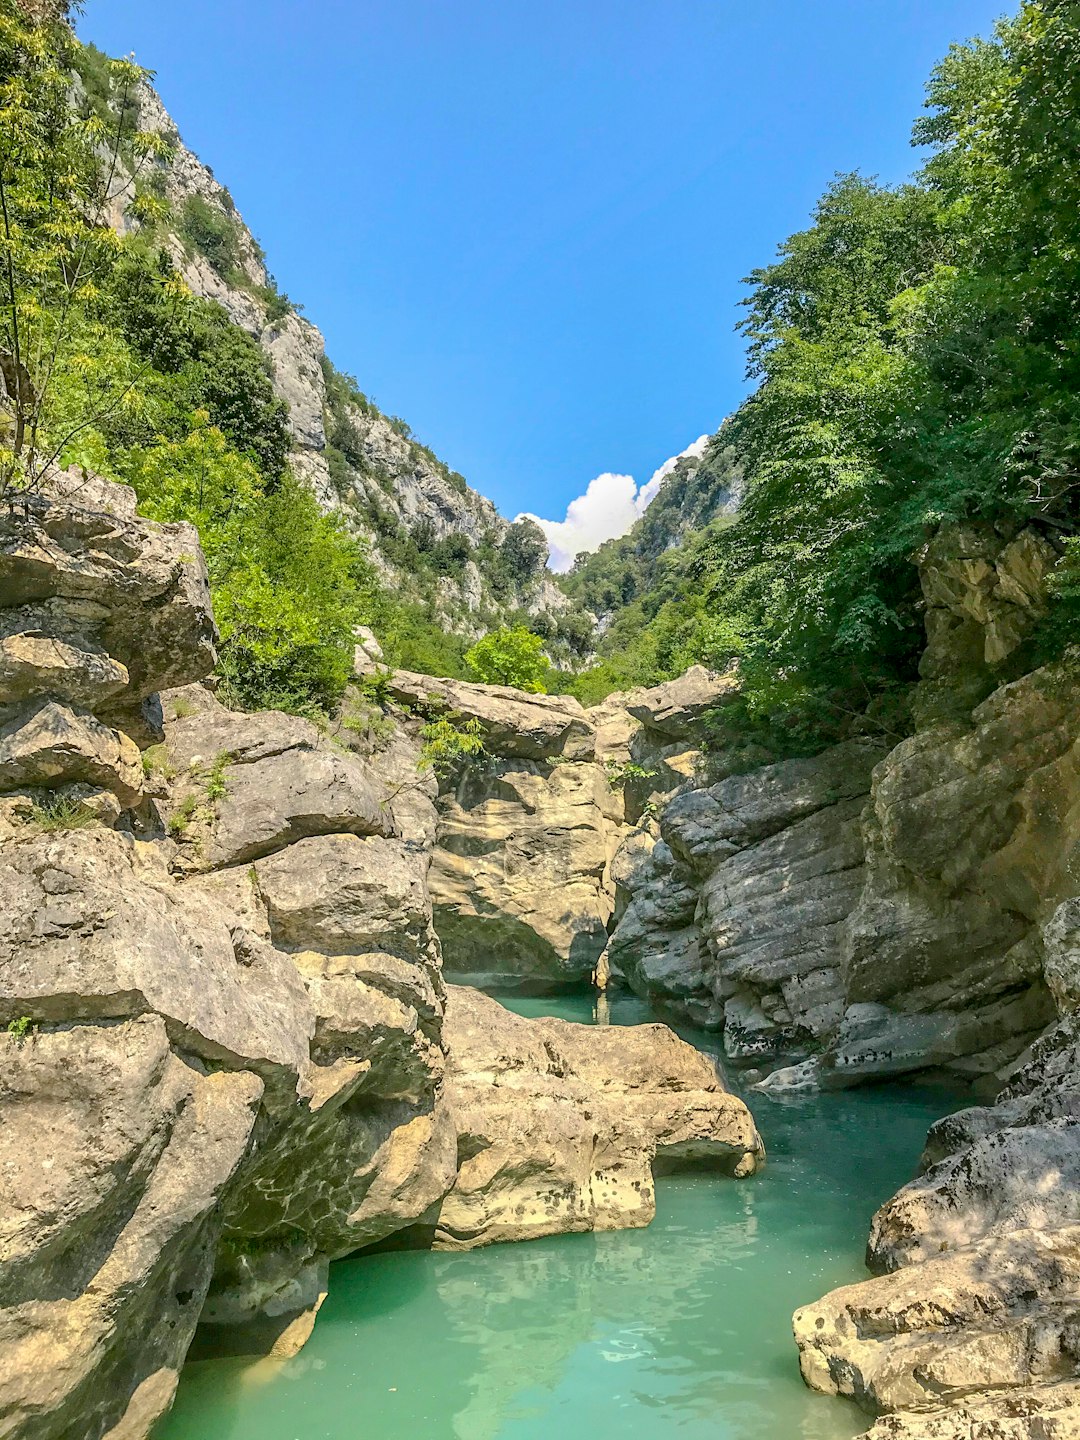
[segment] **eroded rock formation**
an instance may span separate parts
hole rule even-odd
[[[613,1229],[647,1224],[655,1214],[653,1168],[710,1160],[733,1175],[751,1175],[763,1157],[761,1142],[743,1104],[723,1087],[710,1060],[662,1025],[593,1029],[555,1019],[523,1020],[477,990],[449,986],[445,1028],[449,1057],[447,1093],[459,1126],[459,1171],[437,1219],[436,1243],[444,1248],[465,1249],[494,1240],[517,1240],[564,1232]]]
[[[1003,684],[1000,676],[1045,608],[1042,587],[1056,552],[1030,530],[1009,538],[973,529],[939,536],[920,558],[929,636],[914,708],[921,728],[897,745],[857,738],[814,756],[723,775],[723,749],[711,761],[722,773],[711,786],[685,778],[661,809],[659,844],[640,844],[615,860],[628,896],[608,951],[612,972],[647,997],[723,1032],[727,1054],[736,1063],[776,1065],[784,1056],[820,1057],[769,1077],[772,1085],[842,1085],[936,1067],[992,1091],[1027,1044],[1055,1017],[1051,994],[1057,962],[1042,930],[1056,906],[1075,893],[1076,798],[1080,791],[1080,686],[1063,666],[1036,670]]]
[[[606,945],[614,903],[610,866],[624,822],[624,803],[603,762],[618,743],[608,714],[600,727],[572,696],[525,695],[512,689],[397,673],[390,682],[394,695],[429,714],[446,712],[480,723],[486,752],[483,763],[466,767],[440,794],[437,842],[429,882],[447,973],[472,980],[542,988],[588,981]]]
[[[761,1154],[751,1117],[703,1060],[660,1025],[616,1034],[519,1020],[484,998],[463,994],[447,1009],[427,875],[436,827],[433,780],[417,773],[418,739],[401,726],[384,738],[376,761],[295,716],[232,714],[198,683],[214,665],[214,633],[202,560],[193,530],[139,520],[130,491],[75,474],[52,477],[47,496],[8,507],[0,526],[0,1054],[0,1167],[5,1201],[0,1233],[0,1428],[14,1440],[142,1440],[170,1400],[188,1349],[289,1354],[304,1342],[325,1293],[329,1262],[395,1234],[467,1245],[554,1231],[646,1223],[651,1213],[651,1164],[657,1153],[721,1159],[732,1173],[747,1174]],[[544,767],[551,730],[563,730],[568,763],[597,771],[595,726],[531,701],[520,715],[498,707],[506,765]],[[608,842],[600,838],[587,875],[598,898]],[[522,1168],[516,1149],[525,1133],[547,1159]],[[576,1197],[561,1209],[548,1203],[561,1185]]]

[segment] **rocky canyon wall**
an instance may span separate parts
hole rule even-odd
[[[142,1440],[170,1401],[187,1353],[292,1353],[310,1333],[333,1260],[398,1234],[405,1243],[461,1247],[564,1231],[646,1224],[653,1214],[653,1163],[709,1161],[734,1176],[752,1172],[763,1154],[750,1114],[697,1052],[660,1026],[608,1032],[516,1018],[476,992],[445,985],[428,881],[436,824],[435,785],[419,771],[415,722],[384,726],[373,755],[345,725],[323,730],[294,715],[231,713],[201,683],[214,667],[214,632],[203,561],[194,530],[139,519],[131,492],[77,472],[52,476],[43,495],[20,497],[0,513],[0,1161],[5,1201],[0,1237],[0,1427],[15,1440]],[[532,706],[508,726],[505,744],[525,766],[534,739]],[[602,916],[596,854],[584,869]],[[489,955],[504,941],[499,924],[480,944]]]
[[[1043,611],[1042,585],[1055,553],[1034,531],[1008,538],[976,530],[941,536],[921,557],[928,639],[915,705],[919,729],[898,744],[858,737],[813,756],[724,776],[707,785],[686,782],[662,811],[659,843],[639,853],[628,882],[629,899],[608,950],[612,972],[645,996],[722,1031],[732,1062],[771,1069],[808,1056],[796,1068],[778,1069],[768,1083],[840,1085],[935,1068],[994,1092],[1027,1044],[1055,1018],[1055,948],[1045,938],[1059,906],[1077,893],[1080,685],[1069,666],[1043,667],[1000,684],[1000,675]]]

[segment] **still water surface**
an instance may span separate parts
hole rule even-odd
[[[338,1263],[312,1339],[299,1356],[286,1361],[204,1361],[185,1368],[174,1408],[154,1440],[719,1440],[852,1440],[868,1423],[848,1402],[814,1396],[802,1386],[790,1332],[791,1312],[836,1285],[866,1276],[860,1264],[872,1211],[911,1175],[929,1123],[957,1103],[950,1095],[922,1087],[882,1087],[847,1093],[776,1100],[749,1096],[770,1156],[765,1171],[743,1183],[708,1175],[661,1178],[656,1221],[646,1230],[563,1237],[460,1254],[390,1253]],[[592,998],[506,999],[520,1013],[593,1019]],[[652,1017],[628,996],[611,1002],[612,1023],[636,1023]],[[684,1030],[683,1035],[712,1051],[715,1038]]]

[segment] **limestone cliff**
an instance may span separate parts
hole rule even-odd
[[[1042,928],[1059,903],[1074,892],[1080,688],[1068,666],[1051,667],[995,682],[1041,612],[1041,589],[1055,553],[1034,531],[1008,538],[985,532],[947,533],[928,546],[921,563],[929,635],[914,707],[921,728],[898,744],[858,736],[817,755],[725,775],[723,751],[713,758],[713,784],[685,782],[660,815],[660,842],[637,858],[626,907],[609,949],[612,970],[639,992],[722,1031],[733,1062],[774,1067],[786,1057],[820,1057],[774,1077],[770,1084],[841,1084],[935,1067],[993,1089],[1028,1042],[1054,1018]]]
[[[516,544],[519,530],[499,515],[494,505],[414,438],[402,420],[386,415],[328,363],[322,333],[277,290],[262,250],[243,221],[228,190],[183,142],[158,94],[148,83],[138,94],[138,129],[164,136],[170,147],[156,177],[170,215],[159,235],[179,273],[194,294],[221,305],[232,321],[253,337],[264,351],[276,393],[287,404],[294,469],[309,483],[324,509],[338,511],[352,530],[367,541],[375,562],[396,591],[424,605],[443,628],[474,638],[512,614],[523,610],[552,629],[570,602],[545,569],[542,536],[531,526],[530,544]],[[119,206],[113,222],[123,232],[138,224]],[[495,578],[489,558],[494,555],[507,558]],[[413,564],[401,558],[410,541],[418,554]]]
[[[714,1161],[735,1176],[753,1172],[763,1153],[749,1113],[700,1055],[661,1026],[611,1032],[519,1020],[470,991],[447,995],[427,880],[436,823],[433,783],[418,772],[415,723],[382,733],[374,757],[346,727],[331,735],[292,715],[231,713],[200,683],[214,665],[214,633],[202,556],[191,528],[138,518],[131,491],[75,473],[52,476],[44,492],[0,515],[0,1157],[6,1202],[0,1236],[0,1427],[15,1440],[143,1440],[169,1402],[188,1351],[292,1354],[311,1331],[333,1260],[399,1233],[411,1243],[461,1246],[570,1230],[646,1224],[652,1215],[652,1163]],[[519,746],[538,743],[523,715]]]

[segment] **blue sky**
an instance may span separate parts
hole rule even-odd
[[[157,72],[159,87],[186,140],[229,186],[282,286],[323,331],[334,361],[511,516],[524,509],[561,520],[568,503],[603,471],[647,479],[661,462],[716,425],[744,394],[742,342],[734,332],[741,278],[801,225],[834,172],[854,168],[895,181],[913,167],[908,135],[929,69],[953,41],[987,31],[1004,6],[983,0],[398,0],[90,0],[79,33],[112,53],[130,53]]]

